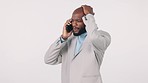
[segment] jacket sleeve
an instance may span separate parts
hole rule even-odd
[[[98,30],[97,24],[95,22],[94,16],[91,14],[87,14],[87,15],[83,17],[83,21],[86,26],[87,35],[95,48],[95,49],[103,51],[107,50],[106,49],[109,45],[111,41],[111,35],[110,37],[109,33],[106,32],[101,30]]]
[[[62,61],[62,57],[61,52],[62,48],[66,45],[66,41],[63,42],[61,39],[61,37],[57,39],[49,48],[46,53],[44,57],[44,62],[47,64],[53,65],[60,64]]]

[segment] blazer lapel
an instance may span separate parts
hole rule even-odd
[[[74,55],[74,58],[73,56],[72,61],[75,59],[85,46],[87,39],[87,35],[83,42],[82,46],[81,46],[79,51],[75,54],[74,52],[75,51],[75,45],[74,47],[74,51],[73,51]],[[76,37],[75,39],[75,44],[76,42]]]
[[[72,42],[69,42],[69,47],[68,45],[69,49],[68,47],[69,52],[70,60],[72,60],[75,54],[75,50],[76,42],[76,37],[74,36],[72,36],[70,40]]]

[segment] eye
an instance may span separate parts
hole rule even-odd
[[[82,20],[75,20],[78,22],[82,22]]]
[[[72,23],[75,22],[83,22],[83,20],[81,19],[72,19]]]

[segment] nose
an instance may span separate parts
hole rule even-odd
[[[72,24],[73,27],[77,26],[77,22],[75,21],[73,21]]]

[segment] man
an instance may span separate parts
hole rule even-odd
[[[97,25],[95,23],[93,8],[87,5],[82,5],[82,6],[78,8],[73,12],[72,17],[69,21],[68,19],[64,25],[62,35],[53,43],[47,51],[45,55],[45,59],[44,59],[46,64],[50,64],[53,65],[57,64],[62,63],[62,83],[102,83],[102,81],[100,73],[100,68],[103,58],[104,53],[111,41],[111,39],[110,35],[106,32],[98,29]],[[69,32],[66,29],[66,25],[70,25],[68,24],[72,24],[73,30]]]

